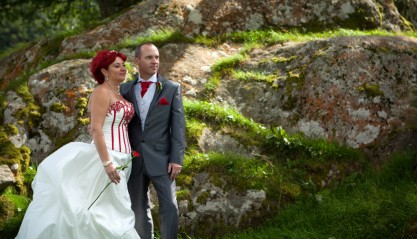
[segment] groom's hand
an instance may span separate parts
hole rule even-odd
[[[172,180],[174,180],[178,175],[181,171],[182,167],[180,164],[173,163],[169,163],[168,166],[168,174],[170,174],[171,181]]]

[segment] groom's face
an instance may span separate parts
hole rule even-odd
[[[136,57],[135,61],[139,69],[140,77],[146,80],[158,72],[159,66],[159,52],[157,48],[153,45],[143,45],[141,48],[141,52],[140,56]]]

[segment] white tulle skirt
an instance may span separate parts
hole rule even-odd
[[[86,210],[110,181],[106,174],[94,145],[80,142],[73,142],[62,147],[48,157],[40,164],[32,186],[34,193],[33,199],[26,212],[18,234],[16,238],[37,239],[87,239],[102,238],[127,239],[140,238],[134,228],[134,214],[131,208],[131,204],[127,188],[127,183],[131,170],[131,163],[128,168],[120,172],[121,180],[119,184],[110,184],[91,208]],[[130,160],[131,155],[109,150],[113,162],[118,165],[124,164]]]

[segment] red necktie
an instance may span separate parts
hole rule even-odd
[[[141,83],[141,96],[143,97],[147,91],[147,90],[152,82],[150,81],[143,81],[139,82]]]

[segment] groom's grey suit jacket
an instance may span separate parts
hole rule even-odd
[[[140,113],[135,94],[134,85],[138,83],[136,79],[121,85],[121,93],[123,97],[134,105],[135,111],[135,115],[128,125],[129,138],[132,148],[141,154],[141,158],[137,158],[132,161],[132,176],[138,174],[144,163],[147,171],[151,176],[158,176],[167,174],[168,167],[168,163],[176,163],[182,165],[184,156],[185,144],[185,125],[184,110],[181,95],[181,89],[180,84],[163,78],[158,74],[157,80],[162,86],[162,91],[157,87],[147,115],[143,133],[141,126]]]

